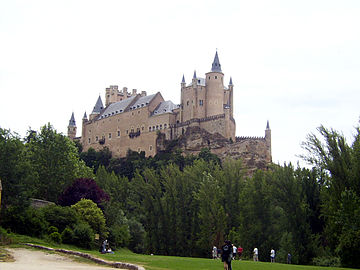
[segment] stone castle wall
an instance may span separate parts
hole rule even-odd
[[[211,152],[219,156],[220,159],[224,161],[228,158],[237,159],[241,159],[250,173],[257,169],[266,169],[271,162],[271,147],[267,137],[237,137],[235,141],[228,140],[218,133],[211,134],[198,126],[190,126],[186,128],[186,132],[179,138],[179,146],[185,155],[195,155],[199,154],[202,148],[209,148]],[[164,138],[157,141],[157,151],[163,150],[165,141]]]

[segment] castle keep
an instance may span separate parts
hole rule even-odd
[[[72,139],[78,139],[83,146],[84,152],[91,148],[99,150],[106,146],[117,157],[124,157],[129,149],[140,152],[144,151],[146,156],[153,156],[164,147],[164,141],[179,139],[179,145],[186,154],[197,154],[202,148],[207,147],[221,158],[241,158],[249,168],[265,168],[271,161],[271,131],[268,122],[265,131],[265,137],[235,137],[236,125],[233,115],[233,85],[231,77],[228,86],[224,86],[224,78],[217,51],[210,72],[206,73],[204,78],[198,77],[195,71],[191,82],[187,84],[183,75],[181,83],[181,102],[179,106],[170,101],[165,101],[160,92],[150,95],[143,91],[138,94],[136,88],[130,91],[125,87],[120,90],[117,85],[111,85],[105,92],[105,107],[100,96],[88,118],[85,112],[82,122],[82,134],[80,138],[76,138],[76,126],[74,114],[71,115],[68,128],[68,136]]]

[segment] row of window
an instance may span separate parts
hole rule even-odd
[[[162,130],[163,128],[165,129],[169,126],[165,123],[164,125],[160,124],[160,125],[149,126],[149,132],[157,130]],[[106,136],[102,136],[101,139],[97,136],[95,138],[95,142],[99,142],[102,138],[104,141],[105,137]],[[121,131],[119,130],[117,130],[117,137],[120,137],[121,135]],[[112,133],[108,133],[108,139],[111,139],[112,137]],[[135,131],[133,127],[131,130],[130,128],[130,133],[134,133]],[[140,128],[138,127],[136,130],[136,132],[140,132]],[[129,135],[129,130],[126,130],[126,135]],[[91,139],[89,137],[88,142],[91,143]],[[141,130],[144,131],[144,126],[143,127],[142,125]],[[91,130],[89,130],[89,133],[91,133]]]

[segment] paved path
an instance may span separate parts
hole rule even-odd
[[[109,270],[114,268],[99,266],[92,264],[93,265],[73,261],[71,258],[52,253],[48,253],[43,251],[36,251],[27,249],[17,248],[15,249],[8,249],[14,257],[15,262],[0,262],[0,269],[3,270],[50,270],[80,270],[84,269],[89,270]]]

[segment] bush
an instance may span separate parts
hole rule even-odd
[[[75,242],[77,246],[82,247],[88,249],[92,249],[90,248],[94,247],[94,232],[91,228],[89,224],[85,223],[80,223],[74,226],[74,244]]]
[[[45,207],[40,210],[43,214],[45,219],[46,219],[50,226],[55,226],[60,232],[62,231],[67,227],[72,227],[77,223],[79,222],[79,218],[75,210],[69,207],[63,207],[55,205],[50,205],[46,207]]]
[[[49,235],[50,240],[56,243],[60,243],[59,244],[63,241],[62,240],[60,233],[56,232],[54,232]]]
[[[8,234],[7,230],[6,230],[1,227],[0,228],[0,245],[7,245],[12,244],[13,241],[12,240]]]
[[[47,230],[48,234],[49,235],[55,232],[58,232],[58,228],[57,228],[54,226],[50,226],[50,228],[49,226]]]
[[[130,219],[128,225],[129,223],[130,233],[130,239],[129,248],[133,251],[137,253],[142,253],[144,250],[145,234],[145,230],[141,223],[135,220],[136,219]]]
[[[111,226],[109,229],[110,234],[109,235],[109,241],[111,244],[111,248],[115,248],[114,249],[121,247],[123,247],[128,246],[130,237],[129,228],[127,225],[121,225],[121,226],[116,224],[116,225]]]
[[[16,207],[13,206],[8,208],[4,211],[4,215],[2,218],[2,226],[6,228],[11,228],[12,231],[21,234],[38,237],[43,235],[46,231],[48,224],[41,212],[35,209],[30,207],[26,208]]]
[[[317,257],[313,259],[313,264],[317,266],[335,267],[341,267],[340,258],[333,256],[334,257],[328,256],[323,256],[321,257]]]
[[[68,244],[74,244],[74,231],[70,228],[68,227],[64,229],[61,235],[62,241],[63,243]]]

